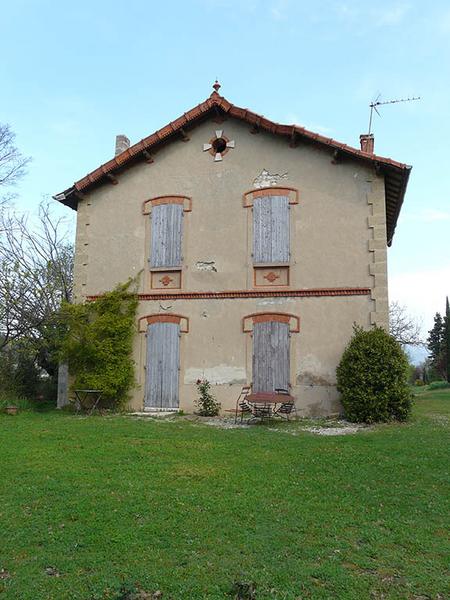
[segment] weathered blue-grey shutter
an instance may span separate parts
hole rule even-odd
[[[277,388],[289,389],[290,358],[289,349],[289,324],[272,321],[255,323],[253,331],[253,392],[272,392]]]
[[[253,262],[258,264],[279,263],[288,263],[290,258],[289,243],[290,236],[289,225],[289,198],[286,196],[262,196],[253,200]]]
[[[152,224],[151,231],[151,255],[150,259],[152,267],[181,267],[182,230],[182,226],[183,206],[179,204],[161,204],[153,207],[151,217]]]
[[[157,408],[161,409],[178,408],[179,402],[178,396],[179,388],[179,353],[180,325],[176,323],[155,322],[147,327],[147,349],[145,407],[150,408]]]

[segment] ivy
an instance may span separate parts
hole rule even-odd
[[[62,310],[62,321],[66,331],[60,347],[60,358],[69,363],[69,370],[73,380],[72,389],[98,389],[103,391],[102,399],[112,408],[122,408],[126,405],[130,390],[135,383],[134,366],[132,358],[132,347],[135,330],[135,319],[138,302],[137,296],[129,291],[132,280],[116,287],[113,291],[105,293],[97,300],[83,304],[64,304]]]

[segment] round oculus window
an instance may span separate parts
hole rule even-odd
[[[221,137],[216,139],[212,142],[212,146],[213,148],[215,153],[222,153],[226,150],[227,146],[227,141],[223,138]]]

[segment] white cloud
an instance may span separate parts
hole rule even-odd
[[[334,4],[334,8],[337,14],[342,20],[349,21],[353,21],[358,18],[361,12],[359,8],[354,5],[352,5],[347,2],[338,2]]]
[[[428,223],[443,222],[450,221],[450,211],[437,209],[433,208],[425,208],[424,210],[404,214],[401,218],[401,222],[406,222],[411,221],[415,222]]]
[[[58,135],[62,137],[69,138],[74,138],[80,136],[80,128],[79,124],[75,120],[60,118],[62,119],[54,121],[49,124],[49,128],[53,131]]]
[[[289,0],[274,0],[270,6],[270,13],[275,20],[284,20],[287,15],[286,15],[289,4]]]
[[[399,3],[384,9],[377,7],[376,9],[372,9],[373,14],[377,25],[381,26],[386,25],[395,25],[401,22],[404,18],[410,8],[410,5],[406,3]]]
[[[438,27],[441,33],[445,34],[449,34],[450,32],[450,10],[447,10],[447,11],[439,16],[438,23]]]
[[[339,19],[352,25],[357,24],[363,28],[390,26],[396,25],[402,22],[410,9],[410,4],[404,1],[394,2],[388,2],[384,5],[379,3],[375,6],[363,6],[359,3],[355,3],[351,2],[338,2],[334,3],[334,9]]]
[[[443,313],[445,309],[445,299],[447,295],[450,296],[450,266],[435,269],[431,269],[412,271],[407,273],[397,274],[389,277],[389,289],[390,301],[396,301],[407,308],[407,312],[422,322],[424,335],[432,327],[434,314],[437,312]]]
[[[306,128],[308,130],[316,133],[320,133],[324,135],[329,135],[332,131],[332,129],[326,126],[315,123],[308,123],[302,122],[300,118],[294,113],[288,113],[284,121],[284,123],[297,125],[297,126]]]
[[[427,222],[446,221],[450,220],[450,211],[444,211],[430,208],[424,210],[422,220]]]

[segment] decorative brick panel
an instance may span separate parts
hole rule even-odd
[[[166,271],[151,271],[151,285],[152,289],[181,289],[181,270],[170,270]]]
[[[254,267],[254,287],[266,287],[289,286],[289,266],[274,266],[272,267],[269,266],[265,267]]]

